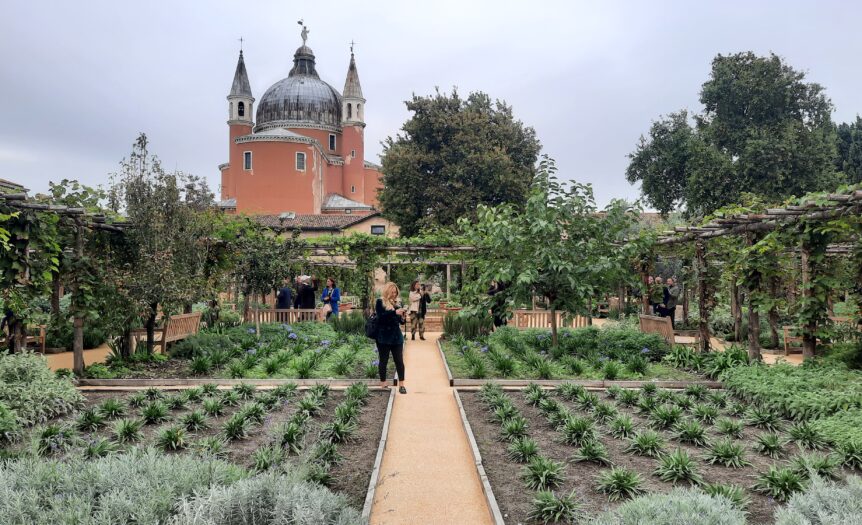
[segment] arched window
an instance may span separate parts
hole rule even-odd
[[[231,101],[229,104],[229,118],[232,119],[233,117],[233,104]]]
[[[350,119],[352,118],[352,105],[353,104],[349,103],[347,105],[347,118]]]
[[[357,118],[360,120],[364,119],[363,118],[361,104],[357,104],[356,108],[357,114]]]
[[[244,117],[245,111],[245,107],[244,102],[240,101],[238,104],[238,116],[240,117]]]

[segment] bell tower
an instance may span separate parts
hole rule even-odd
[[[252,134],[254,102],[246,69],[242,49],[240,52],[231,89],[227,97],[229,113],[229,118],[227,122],[229,129],[229,162],[222,167],[222,173],[221,196],[222,200],[236,199],[236,180],[242,174],[251,170],[252,164],[251,154],[246,155],[235,141],[238,137]]]
[[[342,130],[343,144],[342,153],[344,160],[343,195],[349,199],[369,204],[366,198],[366,186],[364,174],[364,112],[366,100],[363,96],[353,49],[354,43],[350,45],[350,60],[344,87],[342,101]]]

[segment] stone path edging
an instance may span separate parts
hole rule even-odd
[[[640,381],[602,380],[531,380],[509,379],[453,379],[454,388],[465,387],[480,387],[488,383],[498,384],[503,387],[522,388],[534,383],[544,387],[555,387],[565,383],[571,383],[583,386],[588,389],[602,390],[612,386],[618,386],[622,388],[637,389],[646,384],[653,384],[660,388],[671,389],[683,389],[689,386],[700,385],[710,389],[724,389],[722,383],[717,381],[654,381],[644,380]]]
[[[438,338],[436,342],[437,347],[445,369],[448,379],[450,387],[454,385],[454,379],[450,369],[444,352],[442,346],[440,338]]]
[[[469,422],[466,415],[458,390],[453,388],[453,394],[458,406],[463,427],[468,439],[472,452],[476,469],[482,485],[482,488],[494,525],[505,525],[503,517],[498,505],[489,480],[483,467],[481,455]]]
[[[369,520],[376,490],[380,475],[380,470],[386,445],[388,435],[392,409],[396,393],[396,388],[390,389],[390,395],[387,406],[383,427],[373,468],[370,478],[367,493],[362,512],[362,516],[366,521]]]
[[[276,386],[293,382],[299,386],[309,386],[319,384],[325,384],[332,387],[343,386],[348,386],[354,383],[366,383],[369,387],[379,385],[379,381],[375,379],[292,379],[239,379],[217,378],[171,378],[149,379],[97,379],[83,378],[78,381],[79,386],[110,387],[137,387],[160,386],[192,386],[213,383],[224,385],[248,384],[258,386]]]

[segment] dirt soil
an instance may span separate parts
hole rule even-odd
[[[340,444],[338,450],[344,459],[330,471],[333,481],[331,490],[346,496],[353,507],[361,509],[364,503],[382,430],[389,393],[373,389],[361,414],[357,430],[350,442]],[[230,442],[227,447],[226,460],[246,468],[253,467],[252,454],[258,449],[271,444],[276,426],[287,420],[294,414],[296,401],[304,394],[299,390],[294,397],[268,413],[262,425],[253,426],[247,439]],[[332,419],[334,408],[343,400],[343,393],[332,389],[321,412],[314,418],[307,422],[303,448],[313,446],[321,428]],[[136,445],[143,446],[153,445],[160,430],[177,423],[182,416],[201,407],[201,402],[196,402],[183,409],[170,411],[170,421],[159,425],[144,425],[142,429],[143,439]],[[238,407],[227,407],[223,416],[206,418],[209,428],[188,434],[188,440],[190,444],[203,438],[217,435],[230,415],[243,405],[242,400]],[[95,406],[110,398],[124,400],[131,393],[119,392],[86,392],[85,408]],[[82,433],[84,442],[100,437],[112,438],[113,421],[108,421],[105,427],[95,432]],[[29,445],[31,436],[26,436],[9,451],[21,451]],[[76,413],[53,421],[60,423],[74,423]],[[128,417],[133,417],[139,413],[139,409],[130,408]],[[176,395],[176,391],[166,392],[167,396]],[[189,450],[171,453],[186,453]]]
[[[499,424],[488,420],[489,412],[475,392],[461,391],[461,397],[481,454],[483,463],[499,506],[507,523],[518,524],[533,523],[527,517],[532,507],[533,492],[525,489],[521,477],[522,465],[506,458],[507,447],[498,440]],[[529,435],[537,442],[541,454],[565,464],[565,482],[554,491],[558,494],[570,494],[573,490],[586,516],[593,516],[620,505],[609,501],[606,496],[595,490],[596,476],[608,467],[586,462],[573,462],[571,458],[578,448],[561,443],[559,433],[550,426],[541,411],[525,403],[522,392],[506,392],[529,423]],[[753,466],[738,469],[710,464],[703,460],[698,461],[699,472],[706,483],[734,484],[744,488],[751,502],[747,509],[749,524],[773,524],[773,513],[778,504],[773,499],[750,490],[758,475],[774,463],[787,464],[787,459],[774,461],[757,453],[752,447],[759,432],[751,427],[745,427],[744,435],[739,441],[745,445],[747,453],[746,458]],[[604,431],[606,427],[597,425],[599,439],[606,447],[613,464],[638,471],[644,479],[643,488],[650,492],[668,492],[674,484],[660,481],[653,473],[659,463],[658,459],[639,456],[623,452],[628,440],[614,438]],[[674,439],[669,432],[659,431],[666,439],[665,450],[683,449],[696,459],[703,456],[707,448],[682,444]],[[621,413],[631,414],[637,429],[647,428],[647,421],[632,410],[619,408]],[[553,396],[575,414],[581,416],[589,416],[572,403]],[[704,425],[711,440],[719,437],[712,425]],[[790,444],[787,448],[787,457],[793,457],[796,447]],[[605,393],[598,393],[602,401],[614,403]],[[727,417],[723,410],[721,417]]]

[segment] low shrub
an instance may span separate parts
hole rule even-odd
[[[555,488],[561,484],[564,478],[563,471],[563,464],[540,455],[532,457],[522,471],[522,478],[527,488],[534,490],[547,490]]]
[[[784,456],[784,448],[787,442],[777,434],[773,433],[766,433],[758,436],[757,441],[754,445],[755,450],[761,454],[774,459],[778,459]]]
[[[735,442],[730,439],[726,438],[712,444],[703,458],[711,464],[719,464],[727,467],[740,468],[752,465],[745,457],[745,449],[742,445]]]
[[[546,524],[553,523],[573,523],[577,522],[580,512],[580,506],[575,497],[574,492],[566,496],[558,496],[550,491],[539,491],[534,498],[532,505],[532,509],[529,514],[529,518],[533,520],[540,521]]]
[[[636,433],[630,438],[629,443],[625,450],[627,452],[649,457],[657,457],[661,456],[664,450],[664,440],[657,432],[650,430],[643,430]]]
[[[329,321],[335,331],[341,333],[365,335],[365,326],[366,320],[363,314],[360,310],[352,310],[352,311],[341,313],[337,316],[331,316]]]
[[[770,466],[768,471],[759,475],[753,489],[767,495],[780,502],[784,502],[790,499],[793,494],[803,490],[805,487],[805,477],[800,475],[794,470],[788,467],[782,467]]]
[[[596,490],[608,496],[609,501],[616,501],[625,499],[629,499],[644,493],[642,476],[634,470],[630,470],[623,467],[612,467],[611,469],[601,472],[597,478]]]
[[[225,486],[217,485],[199,495],[185,497],[176,506],[177,514],[169,523],[173,525],[207,525],[214,524],[237,525],[263,525],[268,524],[317,525],[323,523],[343,525],[358,525],[364,523],[360,513],[349,506],[345,497],[333,493],[319,484],[311,484],[301,481],[294,476],[288,476],[272,471]]]
[[[511,442],[508,447],[507,452],[508,458],[519,463],[526,463],[536,456],[537,456],[539,451],[537,443],[532,438],[526,437],[522,437]]]
[[[787,505],[776,510],[775,517],[775,525],[832,525],[858,523],[862,512],[862,478],[855,476],[848,476],[845,483],[826,481],[818,477],[812,478],[811,483],[804,492],[796,492],[789,498]]]
[[[9,438],[16,437],[18,427],[32,426],[66,414],[83,405],[84,399],[69,379],[57,377],[48,367],[45,358],[29,352],[13,354],[0,354],[0,405],[4,406],[5,410],[0,409],[0,422],[5,421],[0,428],[0,434]],[[11,423],[13,415],[15,423]]]
[[[153,450],[132,450],[129,454],[113,455],[95,459],[71,458],[63,461],[37,458],[24,458],[0,463],[0,493],[5,494],[0,500],[0,523],[67,524],[78,523],[166,523],[175,511],[179,499],[196,491],[204,493],[212,486],[233,483],[244,475],[237,467],[221,461],[202,460],[180,455],[166,456]]]
[[[632,525],[639,524],[662,525],[693,524],[728,525],[745,525],[746,521],[745,513],[734,505],[730,500],[722,496],[713,496],[694,488],[676,488],[667,493],[656,493],[638,497],[621,505],[617,509],[600,514],[592,523],[596,525]]]
[[[655,472],[659,479],[666,482],[687,482],[693,485],[701,483],[702,479],[699,473],[696,461],[684,450],[678,449],[670,453],[663,455],[660,459],[660,463]]]
[[[723,497],[731,501],[735,507],[741,510],[745,510],[750,503],[750,499],[747,495],[745,489],[737,485],[729,484],[706,483],[700,487],[703,491],[711,496]]]

